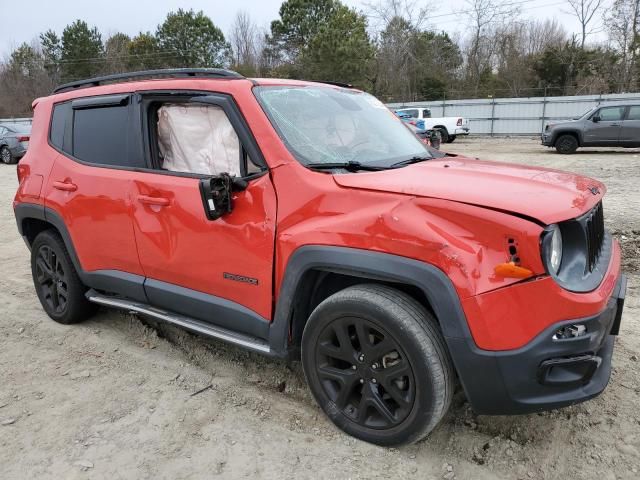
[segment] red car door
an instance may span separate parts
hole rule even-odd
[[[266,335],[272,307],[272,277],[276,212],[276,195],[267,170],[254,167],[254,175],[249,175],[244,164],[237,172],[248,179],[247,189],[233,193],[233,211],[216,220],[208,220],[199,183],[209,177],[203,174],[162,170],[157,157],[158,142],[156,138],[157,113],[165,101],[160,97],[145,96],[139,103],[151,126],[140,130],[151,132],[145,140],[149,163],[158,167],[158,171],[138,172],[133,174],[132,194],[134,227],[140,260],[146,277],[145,290],[150,302],[156,306],[260,337]],[[232,100],[227,96],[210,97],[197,101],[200,106],[214,105],[237,134],[240,155],[234,161],[240,165],[249,156],[261,159],[260,153]],[[195,148],[192,156],[217,148],[215,142],[207,148]],[[200,141],[199,135],[193,135],[192,142]],[[185,98],[183,104],[195,104]]]
[[[128,169],[129,164],[127,128],[130,108],[128,94],[75,100],[54,106],[53,122],[64,122],[64,137],[59,145],[51,144],[60,152],[56,157],[45,190],[45,205],[61,218],[67,229],[82,269],[100,286],[100,280],[120,279],[115,291],[127,290],[125,284],[132,280],[139,285],[138,293],[142,292],[143,272],[138,257],[131,215],[132,205],[130,195],[132,183]],[[141,298],[132,290],[130,296]]]

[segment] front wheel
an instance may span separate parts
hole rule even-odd
[[[444,341],[434,318],[421,304],[402,292],[383,285],[365,284],[347,288],[326,299],[313,311],[303,332],[302,345],[302,360],[304,372],[313,395],[323,410],[338,427],[356,438],[379,445],[397,445],[415,442],[430,434],[448,410],[452,398],[454,373]]]
[[[555,143],[555,147],[558,153],[563,154],[570,154],[575,152],[579,146],[576,137],[572,135],[566,134],[558,137]]]

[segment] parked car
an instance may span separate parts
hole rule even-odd
[[[0,125],[0,160],[6,164],[15,164],[22,158],[28,149],[31,129],[30,124],[13,124],[5,123]]]
[[[573,153],[580,147],[622,147],[635,148],[640,147],[640,104],[624,104],[608,103],[589,110],[584,114],[576,119],[569,121],[547,124],[542,135],[542,144],[549,147],[554,147],[560,154],[568,154]]]
[[[469,135],[470,130],[468,118],[460,117],[432,117],[430,108],[420,107],[400,109],[395,112],[406,119],[408,117],[410,123],[414,124],[418,129],[425,130],[435,129],[440,131],[442,142],[447,143],[451,143],[456,139],[458,135]]]
[[[223,69],[179,69],[115,75],[62,85],[50,96],[35,100],[31,147],[17,168],[19,186],[13,203],[18,229],[30,248],[33,282],[44,311],[55,321],[68,325],[91,317],[97,305],[122,309],[163,321],[273,357],[300,359],[312,394],[331,421],[356,438],[385,446],[414,442],[428,435],[448,411],[457,377],[478,414],[517,414],[567,406],[595,397],[606,388],[626,290],[619,244],[604,227],[604,184],[592,179],[559,171],[434,155],[379,100],[358,90],[300,80],[250,79]]]

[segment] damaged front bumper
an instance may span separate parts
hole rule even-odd
[[[522,414],[562,407],[586,401],[600,394],[608,384],[611,372],[611,362],[615,338],[619,331],[626,290],[626,277],[621,274],[618,278],[611,297],[602,311],[594,316],[563,321],[550,326],[524,346],[515,350],[493,351],[470,349],[468,343],[460,339],[447,339],[458,370],[467,396],[474,410],[480,414]]]

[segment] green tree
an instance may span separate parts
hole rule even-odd
[[[166,54],[169,66],[180,67],[222,67],[229,63],[230,49],[221,30],[201,11],[196,13],[192,10],[186,11],[180,8],[178,11],[169,13],[163,24],[158,27],[156,34],[159,47]]]
[[[156,38],[151,32],[140,33],[130,41],[127,47],[127,67],[130,71],[137,70],[145,70],[165,67],[168,62],[166,58],[162,54]]]
[[[275,69],[276,75],[298,78],[302,75],[300,57],[313,38],[319,31],[322,26],[326,26],[341,4],[335,0],[285,0],[282,4],[279,11],[280,18],[271,22],[271,33],[267,36],[265,50],[263,54],[263,62],[270,68]]]
[[[54,82],[58,82],[60,74],[60,62],[62,58],[62,45],[61,40],[53,30],[48,30],[40,35],[40,41],[44,60],[45,68]]]
[[[302,52],[302,66],[303,74],[306,78],[313,79],[338,81],[354,84],[365,88],[368,65],[373,57],[374,50],[366,30],[367,25],[366,18],[355,11],[336,2],[336,7],[325,23],[321,24],[316,33],[308,41]]]
[[[126,71],[127,65],[129,45],[131,41],[130,37],[123,33],[116,33],[107,39],[104,46],[105,54],[105,73],[117,73]]]
[[[12,52],[9,61],[9,69],[25,77],[34,76],[42,71],[44,67],[44,60],[41,54],[32,47],[26,43],[24,43]]]
[[[62,76],[65,81],[87,78],[95,75],[101,71],[104,58],[104,51],[101,36],[96,27],[90,28],[87,23],[81,20],[77,20],[72,24],[67,26],[64,30],[62,36],[61,60],[62,68]]]

